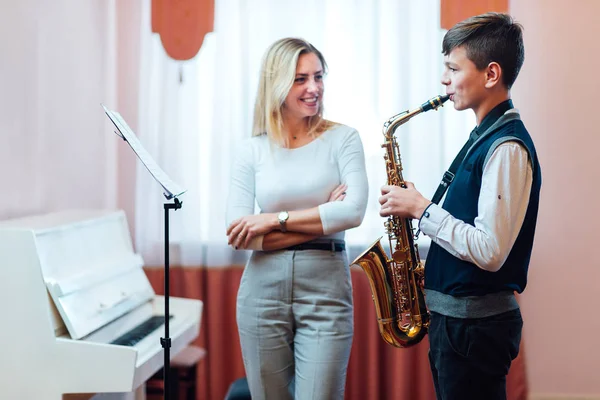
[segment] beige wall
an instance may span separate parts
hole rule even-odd
[[[111,0],[98,0],[79,2],[68,0],[21,0],[17,2],[3,2],[0,6],[0,125],[0,175],[2,182],[0,201],[0,219],[72,208],[124,208],[133,231],[134,187],[136,160],[128,146],[111,134],[112,128],[99,103],[120,111],[135,131],[137,124],[139,73],[140,0],[117,1]]]
[[[109,122],[99,103],[115,104],[115,11],[114,2],[103,0],[86,1],[54,0],[50,2],[38,0],[21,0],[17,2],[2,1],[0,7],[0,181],[0,219],[71,208],[111,208],[116,206],[117,174],[115,138],[110,133]]]
[[[141,0],[129,0],[117,2],[117,36],[118,40],[117,49],[117,104],[113,107],[122,115],[134,132],[138,132],[139,81],[140,77],[140,52],[140,38]],[[118,176],[117,207],[124,210],[127,216],[131,235],[135,237],[134,211],[135,207],[135,185],[136,169],[138,161],[132,150],[125,142],[120,141],[117,145],[118,163]]]
[[[511,12],[525,27],[526,60],[513,91],[513,97],[536,144],[542,168],[543,178],[539,220],[529,278],[529,285],[522,298],[525,325],[524,329],[530,389],[533,394],[555,393],[600,396],[600,374],[597,369],[600,358],[600,296],[600,260],[599,243],[600,215],[597,206],[600,195],[600,158],[598,152],[600,145],[600,112],[596,98],[600,92],[600,80],[597,73],[600,60],[598,38],[600,34],[600,0],[512,0]]]

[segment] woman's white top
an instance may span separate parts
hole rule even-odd
[[[344,239],[344,230],[359,226],[364,216],[367,204],[368,188],[363,147],[358,131],[345,125],[338,124],[323,133],[313,141],[301,147],[293,149],[283,148],[274,143],[265,135],[252,137],[241,142],[236,154],[232,168],[226,218],[228,227],[235,219],[255,213],[255,200],[261,213],[277,213],[281,211],[293,211],[318,207],[326,239]],[[346,196],[343,201],[328,202],[331,192],[342,183],[347,184]]]

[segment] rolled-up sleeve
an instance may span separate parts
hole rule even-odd
[[[365,165],[364,149],[359,135],[357,131],[353,129],[344,137],[340,147],[337,160],[340,173],[341,183],[347,185],[345,200],[341,201],[328,202],[319,206],[319,212],[325,235],[331,234],[356,227],[361,224],[365,214],[368,197],[368,184]]]

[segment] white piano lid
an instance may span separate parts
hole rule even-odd
[[[79,339],[110,322],[153,297],[154,292],[142,268],[143,262],[142,258],[134,252],[124,211],[86,210],[73,210],[0,222],[0,229],[30,230],[34,234],[37,254],[47,288],[72,338]]]

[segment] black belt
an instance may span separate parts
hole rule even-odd
[[[333,242],[329,243],[313,243],[307,242],[309,243],[305,243],[293,246],[287,248],[287,250],[318,250],[331,251],[340,252],[345,251],[345,243],[337,243]]]

